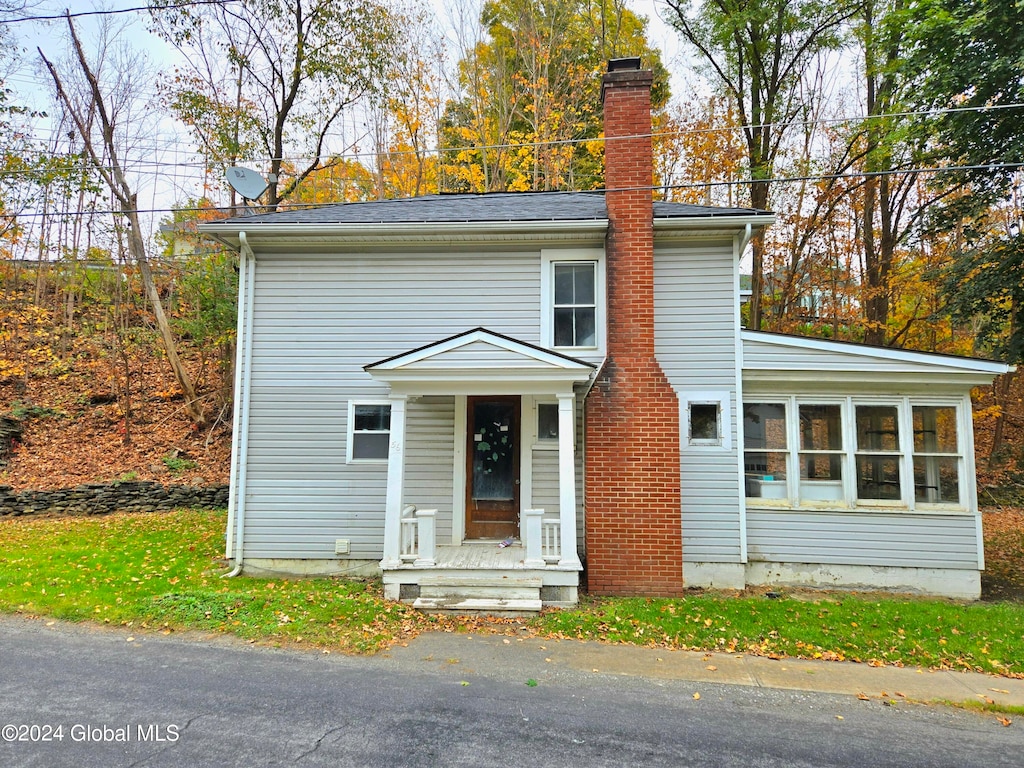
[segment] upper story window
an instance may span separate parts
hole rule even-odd
[[[603,276],[603,257],[600,251],[591,250],[565,251],[552,249],[544,252],[542,260],[542,335],[543,343],[552,347],[567,349],[600,349],[603,345],[604,301]]]
[[[801,398],[790,396],[743,404],[745,486],[748,504],[823,507],[881,507],[911,509],[964,509],[961,479],[965,474],[960,405],[919,403],[912,398],[844,398],[840,403],[801,402]]]
[[[554,347],[596,347],[596,263],[591,262],[554,263],[554,288],[553,319]]]

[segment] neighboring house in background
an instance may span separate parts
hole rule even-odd
[[[650,77],[634,59],[613,62],[604,81],[607,184],[606,193],[530,193],[440,196],[328,206],[203,224],[202,229],[241,253],[240,310],[228,557],[253,572],[382,573],[387,596],[436,605],[524,608],[575,603],[584,562],[591,593],[673,595],[690,586],[738,588],[753,584],[802,584],[900,589],[977,598],[983,555],[975,483],[969,390],[1008,370],[1000,363],[744,331],[739,322],[740,257],[750,237],[774,217],[762,211],[651,202]]]

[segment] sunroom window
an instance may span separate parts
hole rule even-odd
[[[922,509],[947,511],[964,508],[965,498],[962,486],[965,459],[961,435],[961,404],[921,403],[909,397],[889,398],[847,397],[835,402],[803,402],[800,396],[783,396],[773,401],[745,403],[743,409],[745,494],[750,506],[787,504],[794,507]]]
[[[844,498],[842,478],[844,460],[841,406],[837,404],[799,405],[800,450],[798,454],[800,478],[800,497],[802,501],[840,502]]]
[[[956,408],[949,406],[913,406],[913,427],[914,433],[913,462],[915,498],[918,503],[960,503],[959,480],[960,453],[958,446]]]
[[[856,410],[857,448],[856,459],[857,498],[861,500],[882,500],[897,501],[901,499],[900,467],[901,463],[898,411],[896,405],[857,405]]]
[[[746,403],[744,407],[744,462],[746,493],[748,498],[773,499],[784,499],[788,497],[787,486],[788,441],[787,434],[786,407],[784,403]]]

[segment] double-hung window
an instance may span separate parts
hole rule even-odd
[[[856,462],[857,496],[858,501],[901,501],[901,466],[902,462],[898,410],[897,405],[855,405],[857,443]]]
[[[595,347],[597,342],[596,263],[587,261],[554,263],[553,341],[555,347]]]
[[[566,350],[601,350],[605,342],[605,322],[604,255],[601,249],[591,248],[543,249],[541,256],[541,341],[544,346]]]
[[[389,456],[391,407],[389,403],[371,402],[350,402],[348,423],[347,458],[348,462],[386,462]]]
[[[914,405],[912,410],[913,428],[913,464],[915,499],[918,504],[960,504],[959,486],[961,453],[958,446],[957,431],[957,408],[950,406]]]
[[[842,406],[838,404],[799,404],[799,492],[801,500],[823,502],[840,502],[844,500],[843,479],[844,458]]]
[[[746,403],[743,409],[744,459],[746,494],[748,498],[769,499],[784,499],[788,497],[787,487],[789,450],[785,403],[766,403]]]

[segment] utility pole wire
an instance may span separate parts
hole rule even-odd
[[[151,6],[147,6],[116,9],[85,11],[72,13],[68,12],[52,15],[26,16],[9,19],[0,19],[0,26],[20,23],[62,20],[66,18],[73,19],[96,16],[106,16],[131,13],[144,12],[149,13],[155,9]],[[241,0],[187,0],[189,1],[175,3],[175,7],[194,7],[210,5],[224,5],[233,4]]]
[[[795,183],[820,180],[853,179],[897,175],[916,175],[932,173],[936,174],[986,170],[1024,170],[1024,162],[971,165],[919,168],[866,172],[855,172],[785,177],[776,177],[768,180],[774,183]],[[738,179],[730,181],[713,181],[672,184],[656,184],[625,188],[618,188],[613,191],[649,191],[656,192],[669,190],[702,189],[712,186],[740,186],[755,183],[750,179]],[[137,214],[168,214],[178,212],[205,213],[234,211],[231,207],[186,207],[131,209]],[[340,204],[358,204],[362,202],[377,202],[376,199],[349,203],[342,200],[318,203],[286,203],[283,210],[311,209]],[[72,216],[111,215],[127,212],[120,209],[98,209],[86,211],[69,211],[61,215]],[[603,194],[609,191],[606,187],[587,190],[557,190],[542,192],[549,195],[586,194]],[[496,194],[541,194],[537,192],[520,192],[494,191],[487,193],[436,193],[473,195]],[[17,218],[38,218],[44,215],[37,212],[17,214]],[[386,198],[390,200],[415,198]]]

